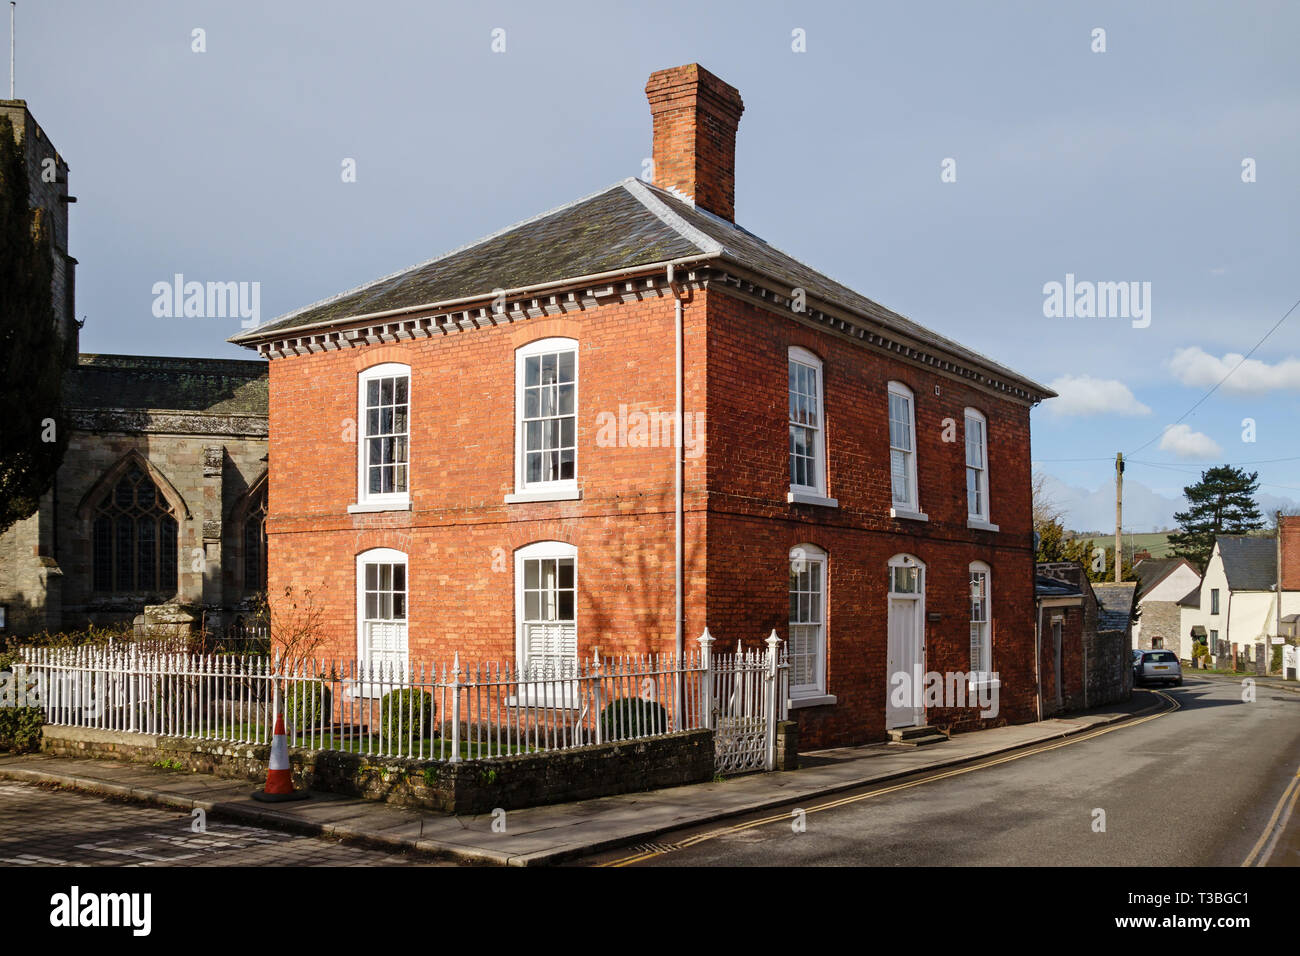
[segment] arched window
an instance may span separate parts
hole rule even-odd
[[[367,677],[385,678],[409,666],[407,555],[403,552],[386,548],[374,548],[357,555],[356,590],[358,637],[358,655]],[[380,685],[363,681],[360,693],[364,696],[378,696],[382,689]]]
[[[991,570],[987,564],[978,561],[970,564],[970,671],[983,679],[991,672],[991,593],[990,584]]]
[[[245,591],[254,592],[259,591],[264,592],[267,587],[267,549],[266,526],[267,504],[267,485],[263,483],[261,489],[249,503],[243,518],[242,533],[243,563],[243,584]]]
[[[788,351],[789,447],[790,491],[792,495],[800,493],[824,498],[827,494],[826,471],[826,456],[822,378],[822,361],[809,350],[791,346]]]
[[[517,624],[517,660],[520,671],[526,678],[541,679],[573,676],[577,667],[576,563],[577,549],[572,545],[557,541],[542,541],[520,548],[515,553],[516,616]]]
[[[790,697],[796,699],[826,695],[826,620],[827,586],[826,573],[827,553],[813,544],[801,544],[791,549],[788,593],[789,599],[789,639],[788,650],[790,670],[789,685]]]
[[[132,463],[94,511],[93,530],[93,583],[95,591],[109,593],[137,593],[174,595],[177,589],[178,559],[178,525],[174,509],[155,484],[139,465]]]

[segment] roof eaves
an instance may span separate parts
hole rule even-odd
[[[243,331],[226,339],[233,344],[249,344],[269,332],[283,331],[287,333],[322,325],[334,326],[366,317],[362,316],[347,316],[305,326],[277,328],[280,324],[298,316],[333,303],[399,277],[470,250],[515,230],[595,199],[635,180],[628,178],[584,196],[524,219],[439,255],[301,307],[288,313],[282,314],[255,328]],[[394,310],[405,312],[437,307],[438,303]]]

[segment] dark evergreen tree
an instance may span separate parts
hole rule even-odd
[[[1213,548],[1216,537],[1222,534],[1243,534],[1263,528],[1264,522],[1254,498],[1258,485],[1258,472],[1249,473],[1229,465],[1211,467],[1203,472],[1198,482],[1183,489],[1189,508],[1174,515],[1181,530],[1167,536],[1174,556],[1186,557],[1203,572]]]
[[[61,391],[67,348],[56,325],[52,289],[52,263],[48,220],[41,210],[32,210],[25,157],[8,117],[0,117],[0,533],[37,510],[41,496],[51,485],[67,444],[61,405]]]

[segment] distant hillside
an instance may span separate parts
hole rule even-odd
[[[1123,548],[1126,556],[1147,550],[1153,559],[1168,557],[1172,556],[1168,539],[1169,531],[1123,534]],[[1070,532],[1075,539],[1093,540],[1104,547],[1113,544],[1114,532],[1099,531],[1090,533],[1084,532]]]

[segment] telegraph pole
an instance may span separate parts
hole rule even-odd
[[[1114,577],[1115,583],[1121,583],[1122,573],[1122,492],[1124,465],[1122,453],[1117,453],[1116,460],[1116,507],[1115,530],[1115,562]]]

